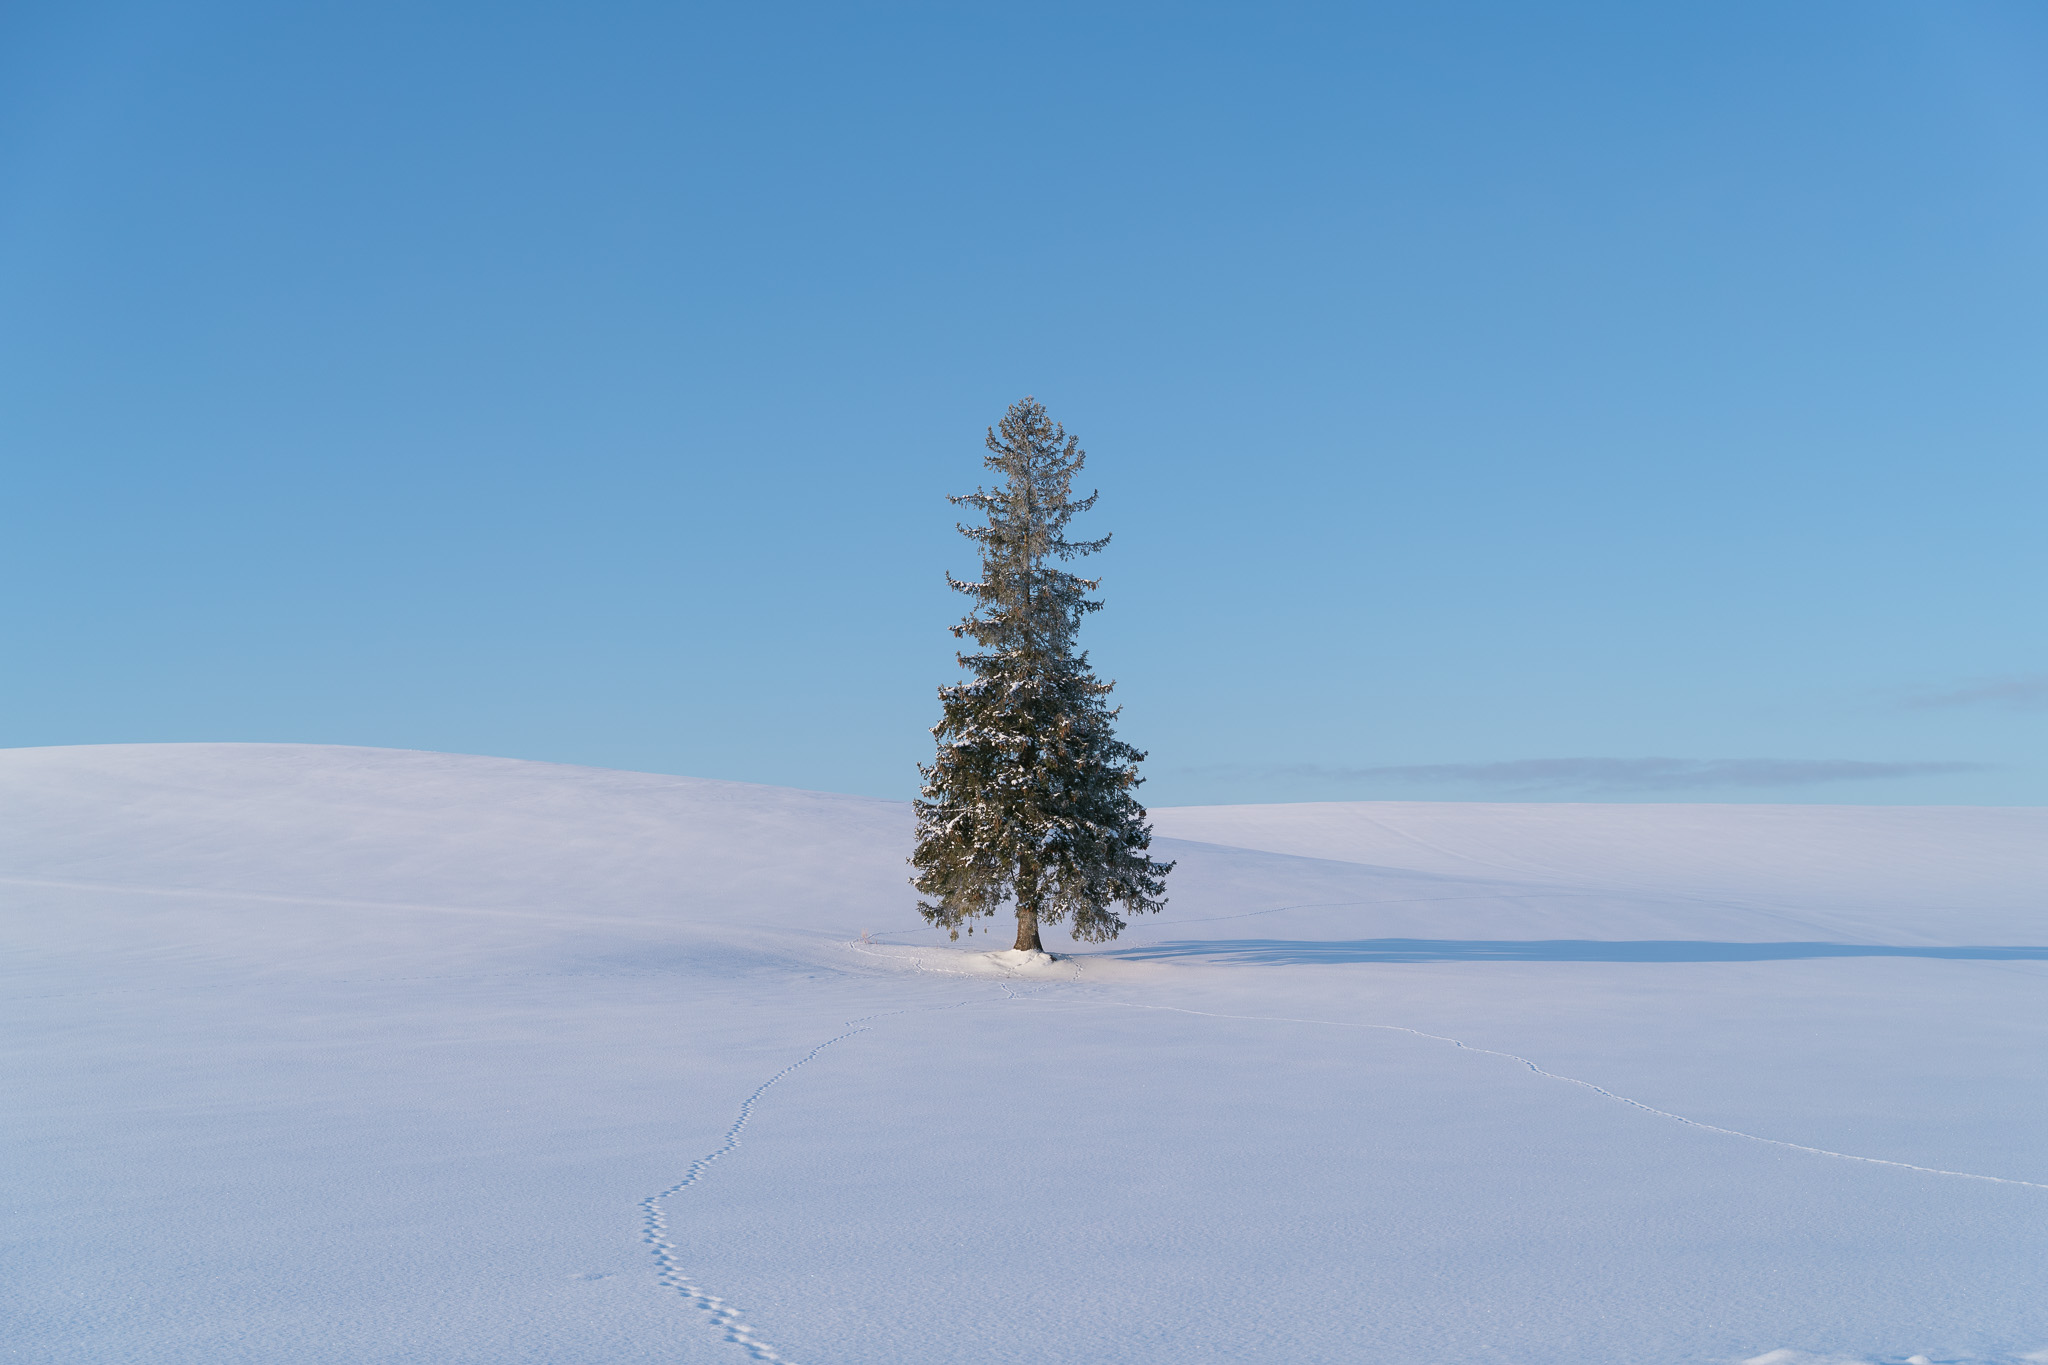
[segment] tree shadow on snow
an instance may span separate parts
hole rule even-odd
[[[1741,962],[1866,957],[1901,957],[1955,960],[2048,960],[2048,946],[1977,946],[1921,947],[1803,942],[1742,943],[1668,940],[1636,941],[1561,940],[1523,941],[1383,939],[1344,941],[1235,939],[1231,940],[1186,940],[1109,950],[1098,955],[1134,961],[1192,958],[1265,964],[1471,962]]]

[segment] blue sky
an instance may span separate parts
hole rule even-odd
[[[1107,607],[1085,632],[1161,803],[1378,798],[2048,802],[2048,474],[2048,12],[2030,3],[1248,5],[70,4],[0,11],[0,745],[202,740],[308,741],[458,750],[907,797],[952,660],[945,573],[973,568],[943,496],[978,482],[981,430],[1034,393],[1089,449]]]

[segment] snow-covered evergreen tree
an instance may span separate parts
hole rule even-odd
[[[953,633],[979,647],[958,657],[971,680],[939,689],[943,718],[933,729],[938,748],[916,803],[918,841],[912,861],[922,914],[957,937],[962,927],[1015,901],[1018,950],[1042,950],[1039,926],[1072,918],[1072,934],[1088,942],[1113,939],[1126,925],[1111,906],[1142,914],[1162,907],[1168,864],[1150,860],[1147,815],[1134,796],[1142,754],[1113,735],[1112,683],[1097,681],[1075,643],[1081,618],[1103,604],[1086,596],[1100,584],[1053,565],[1103,549],[1109,540],[1067,541],[1068,519],[1092,507],[1097,495],[1074,500],[1070,486],[1086,455],[1032,397],[1010,407],[987,439],[986,467],[1002,480],[996,488],[949,499],[984,515],[987,524],[959,527],[976,544],[983,565],[977,582],[947,581],[975,604]]]

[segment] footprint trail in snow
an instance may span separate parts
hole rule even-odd
[[[742,1348],[752,1359],[774,1365],[790,1365],[789,1361],[742,1319],[740,1309],[699,1286],[681,1266],[676,1246],[668,1236],[666,1200],[698,1183],[715,1162],[735,1150],[759,1100],[772,1087],[834,1045],[871,1028],[866,1021],[879,1016],[868,1016],[848,1022],[857,1025],[813,1047],[809,1052],[760,1084],[743,1102],[720,1147],[693,1163],[679,1182],[643,1200],[643,1241],[649,1246],[657,1266],[659,1282],[677,1292],[686,1301],[706,1315],[711,1325],[722,1333],[725,1340]]]
[[[1550,1071],[1525,1056],[1476,1046],[1455,1038],[1401,1025],[1271,1016],[1235,1015],[1170,1006],[1098,999],[1089,1003],[1096,1005],[1166,1012],[1237,1021],[1287,1023],[1396,1032],[1447,1044],[1462,1051],[1514,1061],[1540,1077],[1580,1087],[1611,1101],[1698,1130],[1818,1156],[1932,1175],[2048,1191],[2048,1183],[1945,1169],[1827,1149],[1721,1127],[1643,1103],[1586,1080]],[[921,960],[911,959],[919,972],[946,971],[925,966]],[[1027,999],[1042,994],[1038,990],[1021,997],[1005,988],[1010,999]]]
[[[669,1235],[666,1200],[699,1183],[715,1162],[733,1152],[763,1095],[771,1088],[836,1044],[872,1029],[872,1020],[897,1014],[930,1012],[921,1009],[885,1012],[852,1019],[844,1031],[820,1043],[760,1084],[744,1100],[720,1147],[693,1162],[680,1181],[642,1201],[642,1240],[649,1247],[657,1267],[657,1280],[701,1312],[726,1341],[743,1349],[751,1359],[770,1365],[794,1365],[744,1319],[738,1307],[703,1288],[682,1267],[678,1249]],[[1006,983],[995,981],[1008,1001],[1021,998]],[[961,1001],[935,1008],[945,1010],[983,1002]]]
[[[1462,1051],[1514,1061],[1539,1076],[1581,1087],[1619,1104],[1704,1131],[1828,1158],[1870,1164],[1926,1174],[2048,1191],[2047,1183],[1944,1169],[1824,1149],[1712,1125],[1617,1094],[1593,1082],[1548,1071],[1529,1058],[1507,1052],[1473,1046],[1455,1038],[1397,1025],[1268,1016],[1241,1016],[1167,1006],[1118,1001],[1098,1001],[1104,1005],[1251,1022],[1272,1022],[1399,1032],[1424,1039],[1446,1043]]]

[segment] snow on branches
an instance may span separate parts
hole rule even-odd
[[[1039,924],[1071,921],[1073,936],[1090,941],[1112,940],[1127,924],[1111,907],[1140,914],[1161,908],[1168,864],[1150,860],[1147,815],[1134,796],[1144,755],[1115,737],[1112,723],[1120,712],[1105,700],[1114,686],[1096,679],[1076,642],[1081,618],[1103,604],[1087,596],[1100,586],[1055,564],[1102,550],[1110,538],[1073,542],[1064,537],[1070,518],[1093,507],[1097,494],[1074,499],[1071,482],[1086,460],[1077,443],[1030,397],[1012,406],[988,437],[985,464],[1002,482],[949,500],[982,515],[983,523],[959,525],[982,558],[978,581],[947,580],[973,604],[952,633],[978,647],[957,657],[970,680],[940,689],[941,719],[933,729],[938,751],[923,775],[913,865],[922,914],[954,935],[1013,901],[1018,922],[1017,949],[1042,951]]]

